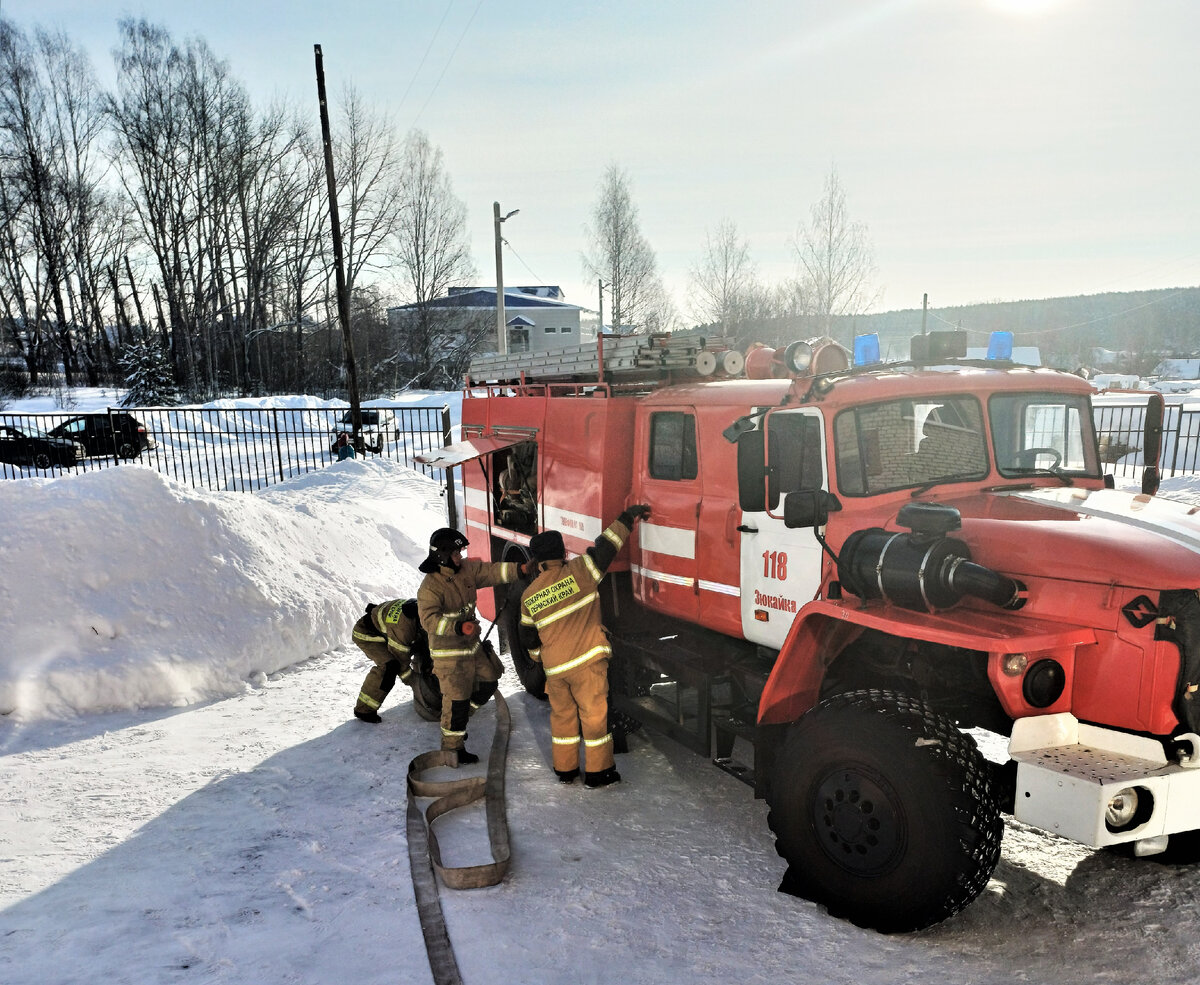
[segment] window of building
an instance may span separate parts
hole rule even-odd
[[[557,332],[557,328],[553,326],[544,326],[544,334],[554,334]]]

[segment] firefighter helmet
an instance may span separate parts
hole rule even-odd
[[[429,544],[431,552],[448,555],[468,546],[468,540],[461,532],[452,528],[440,528],[432,533]]]

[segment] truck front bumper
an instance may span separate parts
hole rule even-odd
[[[1148,855],[1166,850],[1168,835],[1200,828],[1200,735],[1181,736],[1185,747],[1190,741],[1191,753],[1171,763],[1157,740],[1084,724],[1068,713],[1017,719],[1008,748],[1017,768],[1014,818],[1094,848],[1132,842],[1137,855]]]

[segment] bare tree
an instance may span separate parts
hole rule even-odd
[[[320,142],[314,139],[304,141],[294,150],[292,164],[294,176],[300,184],[300,209],[295,218],[287,245],[282,254],[278,295],[279,319],[292,324],[294,365],[292,375],[300,389],[329,386],[334,370],[327,359],[316,364],[323,370],[318,377],[312,375],[311,348],[307,343],[306,326],[314,323],[313,313],[324,308],[327,338],[333,326],[333,274],[331,257],[322,250],[327,210],[325,202],[326,182]],[[333,345],[327,341],[327,350],[332,351]]]
[[[451,181],[444,168],[442,151],[432,145],[424,131],[412,130],[406,138],[404,148],[404,172],[401,203],[403,219],[396,239],[396,267],[413,308],[401,328],[400,355],[408,367],[414,385],[424,386],[456,379],[489,329],[482,324],[447,324],[439,321],[429,305],[452,287],[475,277],[466,224],[466,205],[454,195]]]
[[[236,133],[233,159],[236,195],[227,244],[230,282],[235,295],[242,346],[242,359],[246,380],[250,381],[252,344],[289,324],[290,291],[277,298],[274,285],[284,286],[289,252],[308,246],[297,242],[296,231],[303,217],[309,185],[301,150],[312,142],[310,133],[281,107],[276,107],[256,122],[246,115]],[[260,383],[268,374],[260,345],[255,345]]]
[[[736,224],[730,218],[723,218],[714,230],[706,230],[704,251],[700,260],[690,271],[693,317],[702,324],[717,324],[725,334],[736,335],[742,320],[750,314],[758,288],[755,269],[750,257],[749,247],[738,235]]]
[[[60,156],[52,164],[54,190],[64,201],[63,264],[67,274],[65,285],[72,324],[79,335],[82,366],[90,385],[99,385],[102,371],[110,380],[117,373],[116,359],[107,330],[105,312],[112,298],[103,273],[128,249],[128,218],[119,200],[107,189],[109,166],[101,151],[105,131],[104,97],[86,55],[73,45],[65,33],[37,32],[38,49],[52,100],[51,122]]]
[[[812,207],[810,225],[799,232],[794,245],[803,272],[797,293],[811,313],[818,317],[826,334],[830,332],[834,316],[861,313],[877,299],[878,293],[870,287],[875,270],[865,225],[850,220],[845,194],[837,171],[834,167],[827,178],[822,199]]]
[[[176,47],[167,31],[145,20],[120,21],[121,47],[115,52],[118,85],[108,105],[116,140],[119,173],[145,242],[154,257],[167,306],[173,365],[178,380],[186,382],[194,395],[198,390],[193,352],[202,323],[212,324],[203,308],[221,309],[209,274],[221,245],[214,237],[210,207],[223,208],[228,199],[203,178],[216,176],[209,168],[223,141],[218,128],[230,124],[211,103],[213,94],[204,88],[215,75],[220,85],[226,73],[202,41],[193,41],[185,48]],[[217,123],[218,133],[203,130],[204,123]]]
[[[622,327],[639,326],[649,331],[668,330],[676,318],[658,273],[656,256],[641,232],[638,220],[638,210],[631,197],[628,176],[617,165],[609,165],[601,181],[599,197],[593,210],[593,225],[587,232],[591,247],[584,257],[585,270],[602,281],[612,297],[612,324],[619,332]]]
[[[8,21],[0,23],[0,132],[3,136],[3,158],[6,164],[6,220],[15,223],[10,289],[25,321],[26,351],[50,336],[56,341],[69,385],[73,385],[74,357],[64,286],[67,275],[65,256],[66,204],[56,190],[52,163],[61,156],[60,137],[53,127],[53,101],[47,81],[39,71],[41,62],[35,47]]]
[[[0,239],[0,303],[5,309],[10,336],[25,357],[34,381],[55,348],[62,364],[67,385],[73,385],[81,363],[88,369],[90,382],[98,382],[99,360],[110,373],[114,368],[100,312],[102,290],[93,274],[113,244],[112,219],[101,186],[105,169],[97,151],[103,122],[97,85],[87,57],[61,33],[36,32],[34,44],[8,21],[0,21],[0,166],[3,170],[0,202],[4,231]]]
[[[364,269],[384,265],[389,240],[397,234],[405,206],[408,149],[400,150],[396,145],[391,119],[370,110],[352,86],[344,91],[340,125],[334,139],[343,243],[345,255],[347,292],[351,292]]]

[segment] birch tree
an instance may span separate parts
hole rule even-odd
[[[602,282],[612,300],[612,325],[616,331],[635,326],[645,331],[669,330],[675,317],[658,272],[656,255],[641,232],[638,211],[630,192],[628,175],[616,165],[610,165],[603,175],[587,236],[591,244],[584,256],[584,269]]]
[[[450,177],[445,170],[442,153],[422,130],[412,130],[405,139],[402,193],[402,219],[396,241],[396,268],[408,300],[416,307],[401,328],[400,349],[414,385],[424,386],[457,381],[474,350],[488,333],[488,322],[448,325],[428,308],[431,302],[447,293],[449,288],[474,278],[476,273],[471,256],[465,204],[454,194]]]
[[[817,317],[826,334],[830,333],[834,316],[862,313],[874,303],[878,294],[871,284],[875,269],[866,226],[850,218],[845,192],[835,167],[826,178],[823,197],[811,209],[810,223],[798,232],[794,245],[801,272],[797,293],[810,313]]]

